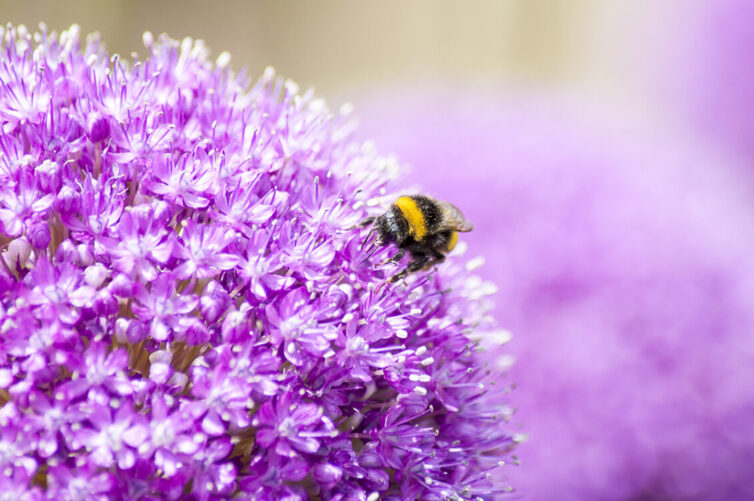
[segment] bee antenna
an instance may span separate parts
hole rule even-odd
[[[376,231],[375,228],[372,228],[369,232],[366,237],[362,243],[360,250],[363,250],[365,246],[370,240]]]

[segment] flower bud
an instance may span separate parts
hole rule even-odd
[[[74,213],[78,211],[80,207],[80,193],[76,191],[71,187],[67,185],[64,185],[57,194],[53,207],[58,213],[65,214]]]
[[[340,481],[344,471],[339,467],[332,464],[325,463],[321,463],[313,466],[313,477],[319,484],[326,485],[333,485]]]
[[[97,112],[95,112],[90,114],[87,120],[87,136],[92,143],[97,143],[106,139],[110,136],[110,124],[108,119]]]
[[[51,239],[49,226],[45,220],[32,225],[27,232],[27,236],[34,249],[44,249],[48,247]]]

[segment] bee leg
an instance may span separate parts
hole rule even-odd
[[[426,265],[430,258],[426,254],[418,257],[413,261],[403,270],[397,274],[392,276],[389,281],[391,282],[395,282],[404,278],[409,274],[417,271],[422,269]]]
[[[394,255],[385,260],[381,263],[379,264],[384,265],[390,263],[400,261],[398,260],[402,259],[406,252],[406,250],[402,248],[400,248]]]
[[[433,253],[433,259],[428,262],[425,266],[424,269],[429,269],[432,267],[441,263],[445,260],[445,255],[439,252],[435,251]]]
[[[428,270],[427,278],[428,277],[439,269],[436,265],[438,265],[444,261],[446,256],[438,251],[433,251],[431,258],[428,258],[427,262],[422,268],[422,270]]]
[[[376,218],[377,217],[371,216],[364,219],[358,223],[346,229],[346,231],[350,231],[359,228],[363,228],[373,223]]]

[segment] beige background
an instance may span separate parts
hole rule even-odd
[[[335,106],[346,96],[358,104],[359,89],[390,83],[427,78],[464,84],[483,82],[537,88],[575,89],[620,100],[643,93],[643,58],[652,56],[636,48],[661,34],[652,32],[653,24],[663,17],[653,3],[592,1],[518,0],[514,1],[386,0],[372,2],[339,0],[315,1],[130,1],[126,0],[104,1],[0,1],[0,18],[3,22],[22,23],[34,30],[41,21],[58,30],[77,22],[85,33],[99,30],[110,51],[125,54],[143,51],[142,34],[146,29],[156,34],[166,32],[177,39],[186,36],[205,39],[215,55],[226,49],[233,55],[233,67],[245,66],[256,76],[269,64],[306,87],[312,86]]]

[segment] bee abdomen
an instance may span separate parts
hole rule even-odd
[[[458,240],[458,233],[455,231],[449,231],[447,237],[446,251],[449,252],[453,250],[457,244]]]

